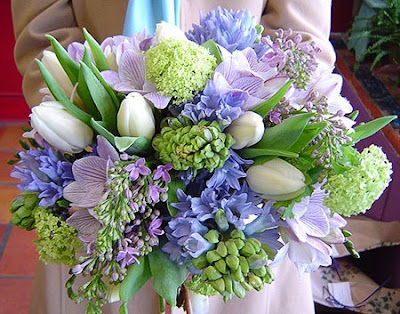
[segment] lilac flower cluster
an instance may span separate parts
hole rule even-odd
[[[22,182],[16,186],[22,191],[38,192],[40,201],[38,206],[48,207],[53,206],[57,201],[63,197],[63,188],[73,181],[74,179],[72,172],[72,164],[68,161],[60,154],[54,151],[48,144],[44,142],[44,148],[30,149],[19,153],[20,160],[11,174],[11,176],[20,180]]]

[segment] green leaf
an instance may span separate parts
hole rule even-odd
[[[144,285],[152,276],[148,258],[147,256],[142,256],[139,260],[139,262],[129,266],[127,275],[121,284],[119,293],[120,299],[125,301],[124,303],[129,301]],[[121,312],[121,308],[125,305],[123,304],[120,309],[120,313],[127,313],[125,312]]]
[[[107,130],[104,124],[105,123],[101,121],[97,121],[92,118],[90,121],[90,125],[97,133],[105,138],[114,146],[115,146],[115,137],[111,132]]]
[[[186,186],[184,182],[182,180],[178,179],[173,176],[171,176],[171,181],[168,185],[168,189],[167,194],[168,192],[167,207],[169,212],[172,217],[175,217],[177,213],[177,209],[171,206],[171,203],[175,203],[179,202],[178,197],[177,199],[176,191],[179,189],[185,190]]]
[[[115,137],[115,145],[117,149],[121,152],[125,152],[129,154],[133,154],[140,155],[146,154],[149,150],[151,146],[151,140],[143,136],[139,136],[141,137]]]
[[[70,80],[73,85],[74,85],[78,82],[79,68],[75,61],[70,57],[68,53],[60,43],[52,36],[48,34],[47,33],[46,38],[49,40],[52,47],[62,67],[66,73]]]
[[[100,71],[109,70],[109,65],[107,60],[100,46],[97,41],[93,38],[93,36],[89,34],[85,27],[84,29],[83,27],[83,33],[85,38],[89,45],[90,49],[92,53],[97,67]]]
[[[119,110],[120,106],[120,102],[118,99],[118,98],[115,93],[111,87],[104,79],[100,72],[95,66],[92,62],[89,67],[90,67],[92,71],[100,82],[101,82],[104,88],[105,88],[112,99],[116,110]]]
[[[219,48],[216,43],[212,40],[209,40],[200,45],[202,46],[208,50],[210,54],[214,56],[216,58],[217,64],[220,64],[222,61],[222,56]]]
[[[258,114],[264,118],[279,102],[285,95],[287,91],[291,86],[293,84],[293,80],[290,80],[284,84],[272,97],[258,105],[254,108],[250,110]]]
[[[348,116],[351,120],[355,121],[357,118],[359,114],[359,112],[360,111],[356,110],[354,111],[350,114]]]
[[[153,278],[153,286],[155,290],[161,297],[165,299],[172,308],[176,306],[176,302],[178,289],[186,279],[189,273],[185,266],[180,266],[176,263],[171,261],[168,256],[161,251],[158,247],[153,247],[153,251],[148,255],[150,266],[151,271]]]
[[[110,130],[116,130],[117,124],[117,112],[112,100],[109,94],[102,84],[88,66],[84,63],[80,62],[82,74],[84,79],[86,83],[91,96],[97,108],[101,115],[103,121],[107,126],[106,128]]]
[[[79,95],[82,100],[85,107],[89,113],[93,116],[95,120],[100,120],[101,118],[100,114],[90,94],[90,92],[83,76],[83,71],[80,71],[79,74],[78,80],[77,91]]]
[[[298,154],[296,153],[284,150],[273,149],[255,148],[246,148],[248,149],[244,149],[239,152],[242,158],[249,159],[256,157],[263,156],[278,156],[292,158],[298,157]]]
[[[398,117],[394,115],[391,116],[387,116],[379,118],[368,122],[364,124],[359,125],[354,128],[355,132],[349,135],[352,139],[355,144],[361,140],[371,136],[377,132],[388,124],[392,121]]]
[[[55,100],[61,103],[63,106],[71,115],[85,123],[89,125],[90,123],[91,116],[73,104],[64,92],[58,85],[50,73],[43,64],[40,60],[36,59],[36,62],[39,68],[41,74],[49,89]]]
[[[314,114],[312,113],[305,113],[303,114],[295,115],[283,121],[282,123],[271,128],[267,128],[264,133],[263,137],[260,142],[256,144],[253,148],[277,149],[278,150],[289,150],[289,148],[298,141],[308,123],[310,119]]]
[[[308,124],[305,128],[303,132],[297,141],[294,145],[290,147],[290,151],[298,153],[302,151],[314,139],[322,132],[322,130],[326,128],[328,124],[327,122],[319,122],[321,123]]]

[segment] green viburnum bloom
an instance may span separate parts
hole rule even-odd
[[[186,170],[190,167],[197,169],[201,169],[205,168],[211,172],[215,169],[222,167],[224,163],[229,156],[229,149],[232,145],[234,141],[230,134],[221,132],[219,124],[215,121],[211,122],[203,120],[194,126],[189,120],[181,121],[176,118],[166,120],[167,125],[162,128],[161,133],[153,139],[153,146],[157,153],[159,159],[165,164],[172,163],[175,170]]]
[[[73,267],[77,262],[74,254],[81,249],[82,245],[79,239],[78,239],[76,231],[64,221],[58,217],[48,212],[48,210],[39,206],[34,213],[36,231],[38,239],[34,241],[41,261],[45,263],[62,263]]]
[[[379,198],[391,180],[392,166],[380,147],[373,145],[363,150],[360,156],[360,164],[352,167],[347,171],[343,173],[330,176],[323,188],[327,192],[331,194],[324,201],[325,205],[333,211],[345,216],[349,216],[364,213],[371,208],[373,202]]]
[[[162,95],[175,97],[174,102],[176,104],[192,100],[195,95],[201,90],[203,90],[211,76],[217,65],[215,57],[209,54],[207,49],[193,42],[183,40],[170,39],[162,41],[146,52],[146,77],[149,81],[153,82]]]

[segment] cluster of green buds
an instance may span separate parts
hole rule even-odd
[[[162,128],[161,133],[153,139],[153,146],[158,154],[158,158],[165,164],[172,163],[175,170],[186,170],[190,167],[197,169],[206,169],[210,171],[222,167],[224,163],[229,156],[229,148],[233,145],[234,141],[231,135],[222,132],[218,122],[215,121],[211,122],[203,120],[194,126],[189,120],[182,121],[176,118],[166,119],[166,125]]]
[[[216,249],[209,251],[205,254],[193,260],[193,265],[198,269],[203,271],[200,278],[204,282],[209,284],[223,296],[225,300],[229,300],[235,295],[240,298],[244,298],[246,292],[253,288],[258,291],[262,290],[264,284],[273,282],[273,275],[270,269],[266,265],[268,260],[268,256],[261,243],[256,239],[252,238],[246,239],[242,231],[235,229],[231,234],[231,238],[226,241],[222,241],[218,242],[218,238],[214,232],[216,230],[211,231],[205,236],[208,241],[213,240],[217,245]]]
[[[29,231],[35,228],[35,224],[34,211],[37,208],[39,200],[38,197],[38,193],[27,192],[23,192],[23,193],[12,201],[10,210],[12,214],[11,223],[21,228],[25,229]]]

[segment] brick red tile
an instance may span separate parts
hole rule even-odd
[[[11,214],[9,210],[11,201],[20,194],[20,192],[17,188],[16,186],[0,186],[0,223],[6,223],[10,222]]]
[[[32,284],[33,284],[32,280],[10,279],[0,279],[0,312],[6,314],[28,314],[31,300]]]
[[[0,276],[33,276],[38,262],[38,258],[33,241],[35,238],[34,230],[29,232],[21,229],[14,226],[9,237],[0,262]]]
[[[10,177],[10,172],[15,168],[11,165],[7,165],[7,161],[12,159],[13,160],[15,159],[14,154],[13,152],[4,152],[0,151],[0,182],[17,183],[20,181],[18,180]],[[17,152],[17,151],[18,150],[14,151]]]
[[[0,147],[3,148],[7,148],[20,149],[19,140],[23,138],[22,137],[23,132],[22,127],[27,126],[29,125],[27,123],[23,123],[21,124],[15,124],[3,126],[1,126],[0,133]]]

